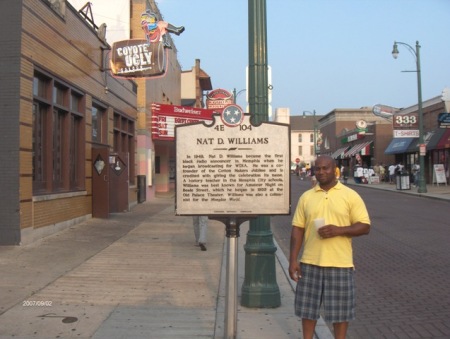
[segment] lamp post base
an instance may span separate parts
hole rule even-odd
[[[247,242],[244,247],[245,253],[245,275],[242,288],[241,301],[241,305],[250,308],[272,308],[279,307],[281,303],[280,291],[276,279],[276,270],[275,253],[277,249],[273,242],[273,235],[270,229],[270,224],[269,217],[260,217],[250,221],[250,228],[247,234]]]

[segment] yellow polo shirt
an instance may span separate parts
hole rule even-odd
[[[348,226],[358,222],[364,223],[370,225],[370,219],[365,205],[358,193],[338,181],[335,186],[327,192],[321,189],[319,185],[305,192],[299,199],[293,218],[292,225],[298,227],[305,228],[303,251],[300,262],[325,267],[354,267],[353,261],[352,242],[352,237],[341,236],[325,239],[321,239],[315,229],[314,224],[314,219],[321,218],[325,218],[325,225]]]

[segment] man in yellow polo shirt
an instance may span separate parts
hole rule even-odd
[[[346,335],[349,321],[355,318],[355,299],[354,270],[352,246],[352,237],[368,234],[370,230],[370,219],[365,205],[361,197],[353,190],[336,180],[334,159],[329,156],[321,156],[316,159],[315,170],[316,178],[319,184],[304,193],[300,198],[293,218],[292,225],[289,272],[291,279],[297,282],[297,289],[295,299],[295,312],[302,320],[303,338],[312,339],[322,303],[323,303],[325,321],[333,323],[334,333],[335,338],[344,339]],[[303,245],[303,252],[299,263],[298,256]]]

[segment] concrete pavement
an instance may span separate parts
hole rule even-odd
[[[203,252],[195,246],[191,217],[178,217],[174,215],[173,197],[168,196],[138,205],[129,213],[115,214],[109,220],[92,219],[29,245],[14,247],[0,247],[0,338],[92,338],[96,339],[137,338],[223,338],[224,329],[226,244],[225,226],[217,221],[210,221],[207,252]],[[249,309],[238,305],[237,338],[301,338],[301,323],[293,314],[294,287],[287,274],[287,260],[282,251],[278,249],[276,265],[277,281],[281,296],[281,306],[273,309]],[[426,194],[418,194],[416,189],[397,191],[395,185],[381,184],[363,185],[368,188],[389,190],[431,198],[450,200],[450,186],[428,185]],[[244,251],[248,222],[241,225],[241,236],[238,240],[238,291],[242,285],[244,273]],[[323,339],[332,337],[328,328],[321,319],[317,328],[317,338]]]
[[[132,212],[114,215],[108,220],[92,219],[29,245],[14,247],[0,247],[0,338],[90,338],[97,339],[136,338],[223,338],[224,331],[226,243],[225,226],[217,221],[210,221],[208,232],[208,251],[204,252],[194,245],[194,237],[191,217],[178,217],[174,215],[174,202],[172,197],[164,197],[135,206]],[[237,319],[237,338],[301,338],[300,321],[293,314],[293,290],[285,271],[287,262],[280,250],[281,255],[277,261],[276,273],[281,296],[281,306],[273,309],[248,309],[239,305]],[[241,236],[238,240],[238,291],[242,285],[244,273],[244,251],[248,222],[241,226]],[[328,329],[322,323],[321,328],[329,333]]]

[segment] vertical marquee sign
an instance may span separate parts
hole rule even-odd
[[[215,114],[213,123],[197,123],[175,126],[176,154],[176,215],[238,216],[281,215],[290,213],[290,151],[289,125],[270,122],[264,122],[257,126],[253,124],[250,114],[244,114],[239,106],[233,104],[225,107],[220,115]]]

